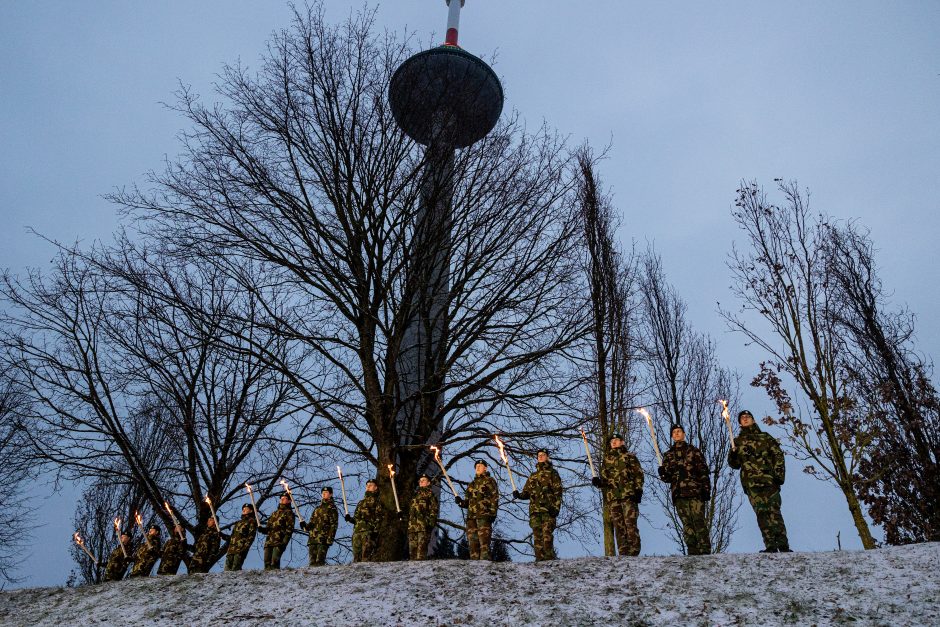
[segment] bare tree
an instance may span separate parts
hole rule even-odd
[[[826,226],[827,273],[835,289],[833,315],[848,346],[847,368],[854,398],[859,399],[858,411],[874,424],[872,431],[873,440],[858,468],[860,497],[865,503],[874,522],[882,526],[889,545],[940,540],[940,400],[932,380],[932,365],[914,349],[914,316],[904,309],[892,310],[878,272],[873,244],[868,233],[852,223]]]
[[[812,476],[833,482],[843,494],[863,545],[867,550],[876,546],[859,501],[859,467],[873,441],[868,418],[857,412],[847,370],[847,349],[834,314],[840,303],[834,297],[835,284],[829,279],[826,249],[829,234],[824,217],[811,215],[807,198],[795,182],[778,182],[778,189],[785,201],[781,206],[769,202],[763,189],[753,182],[741,184],[732,215],[747,238],[747,250],[734,250],[729,265],[734,278],[732,290],[742,304],[741,314],[722,312],[731,329],[741,333],[767,356],[751,385],[763,387],[779,409],[779,418],[768,417],[765,422],[785,427],[793,454],[809,464],[803,469]],[[754,319],[743,315],[755,316],[768,326],[763,329]]]
[[[84,252],[62,249],[50,278],[33,273],[24,282],[6,274],[2,290],[9,306],[4,322],[2,363],[19,377],[33,401],[22,419],[32,461],[71,480],[103,480],[136,487],[145,497],[146,506],[170,526],[169,503],[186,529],[198,536],[210,515],[203,498],[208,495],[220,513],[232,499],[242,499],[246,479],[258,484],[262,502],[271,494],[279,477],[293,471],[295,464],[305,462],[297,440],[308,435],[312,419],[285,377],[265,365],[220,323],[236,317],[243,324],[237,332],[277,354],[279,340],[251,321],[255,299],[210,268],[191,265],[137,249],[125,238],[114,249]]]
[[[596,158],[586,147],[577,154],[581,178],[578,199],[581,212],[585,258],[583,262],[590,296],[591,314],[591,348],[588,404],[591,421],[592,450],[606,454],[611,433],[620,432],[630,447],[635,449],[637,444],[637,414],[631,410],[636,406],[635,340],[633,333],[636,311],[635,298],[636,264],[634,255],[624,253],[617,244],[616,231],[618,224],[615,211],[596,173]],[[602,504],[605,555],[616,555],[615,540],[612,523],[602,494]]]
[[[711,471],[711,497],[706,513],[712,549],[716,553],[726,550],[737,525],[737,514],[740,504],[736,475],[726,464],[730,441],[721,414],[719,399],[727,400],[732,407],[738,403],[738,377],[731,369],[721,367],[714,344],[710,338],[694,331],[686,318],[686,304],[667,281],[658,255],[651,251],[645,257],[640,281],[643,306],[643,338],[648,386],[645,395],[655,420],[656,435],[660,448],[669,447],[672,423],[684,426],[689,443],[701,450]],[[654,475],[650,490],[667,515],[672,539],[684,553],[686,548],[680,520],[671,499],[668,485],[658,480]]]
[[[406,508],[420,472],[435,470],[426,446],[445,441],[448,465],[470,455],[493,455],[492,433],[505,433],[517,449],[535,448],[545,437],[572,430],[578,420],[565,401],[577,383],[569,352],[588,332],[576,248],[579,225],[573,212],[576,172],[572,158],[557,135],[543,128],[531,134],[512,116],[486,138],[457,153],[445,181],[422,181],[425,153],[397,128],[385,95],[392,74],[409,53],[408,41],[374,33],[373,13],[362,13],[335,27],[325,23],[320,4],[296,14],[292,28],[275,36],[260,70],[253,74],[238,66],[224,69],[218,87],[219,105],[206,107],[184,89],[178,107],[194,126],[185,136],[185,156],[152,179],[153,191],[118,193],[113,199],[142,220],[148,233],[182,256],[211,264],[255,297],[266,331],[277,336],[276,350],[241,330],[232,315],[226,333],[291,382],[324,428],[302,441],[325,456],[354,462],[363,476],[377,474],[388,509],[392,510],[387,467],[396,465],[399,495]],[[400,367],[411,311],[428,285],[408,269],[422,266],[416,254],[440,255],[448,260],[447,291],[437,306],[447,332],[425,360],[424,387],[403,398]],[[442,193],[452,188],[448,237],[438,238],[441,248],[418,253],[408,245],[420,227],[417,210],[420,195]],[[388,559],[404,555],[405,528],[392,519],[399,532],[387,535],[379,553]]]
[[[16,567],[25,557],[24,539],[29,509],[23,506],[23,488],[36,474],[22,450],[27,438],[20,421],[21,416],[30,401],[17,382],[5,375],[0,379],[0,465],[4,469],[5,477],[0,483],[0,499],[4,512],[3,523],[0,527],[0,579],[4,584],[14,583],[19,580],[13,574]]]

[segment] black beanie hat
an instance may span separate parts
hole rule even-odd
[[[743,410],[738,414],[737,419],[739,423],[740,423],[743,416],[749,416],[753,419],[755,418],[754,417],[752,413],[748,410]]]
[[[682,430],[684,434],[685,431],[682,425],[676,423],[671,425],[670,432],[670,436],[677,429]]]

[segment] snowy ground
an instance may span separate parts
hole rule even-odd
[[[698,557],[586,558],[535,564],[497,564],[456,561],[409,563],[361,564],[268,572],[261,571],[153,578],[76,589],[42,588],[0,593],[0,624],[7,625],[290,625],[718,625],[817,624],[940,625],[940,543],[863,552],[798,553],[778,555],[744,554]]]

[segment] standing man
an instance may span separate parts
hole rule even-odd
[[[158,575],[176,575],[181,561],[186,561],[188,568],[189,560],[186,551],[190,547],[185,540],[185,533],[181,525],[177,525],[173,530],[172,534],[164,546],[158,571]]]
[[[130,577],[146,577],[150,576],[153,567],[161,555],[161,545],[160,530],[156,525],[152,525],[149,529],[147,537],[137,550],[134,559],[134,566],[131,571]]]
[[[117,548],[113,550],[108,559],[104,575],[104,582],[119,581],[123,579],[127,569],[132,560],[130,556],[131,552],[130,535],[125,532],[122,532],[119,539],[120,544]],[[127,555],[125,558],[125,551]]]
[[[592,478],[592,485],[603,490],[605,504],[608,510],[608,515],[613,527],[620,556],[636,556],[640,554],[641,542],[638,527],[639,504],[642,499],[644,483],[644,475],[636,455],[626,450],[622,436],[618,433],[613,433],[609,440],[609,448],[604,457],[599,477]]]
[[[280,560],[292,536],[295,523],[295,515],[291,508],[290,495],[285,491],[280,496],[278,509],[268,518],[266,526],[262,526],[258,530],[268,536],[264,545],[264,570],[275,570],[280,569]]]
[[[529,500],[530,525],[533,535],[533,543],[536,561],[552,560],[556,558],[553,542],[553,534],[562,501],[563,488],[560,476],[552,464],[547,449],[540,449],[537,453],[537,463],[535,472],[527,479],[522,491],[513,491],[513,497],[520,500]]]
[[[475,477],[467,488],[465,498],[455,497],[457,505],[468,510],[466,521],[466,533],[471,560],[491,560],[490,545],[492,533],[492,525],[497,515],[499,494],[496,481],[488,472],[488,466],[486,460],[478,459],[475,463]]]
[[[240,571],[255,538],[257,530],[257,522],[251,503],[244,503],[242,509],[241,519],[233,526],[226,557],[224,571]]]
[[[433,530],[437,523],[439,508],[439,502],[431,487],[430,477],[423,475],[419,479],[419,486],[412,499],[409,511],[408,529],[409,541],[409,556],[411,560],[423,560],[427,559],[429,544]]]
[[[756,515],[765,546],[764,553],[783,552],[790,552],[785,524],[781,512],[781,499],[780,488],[785,482],[785,461],[783,452],[778,441],[769,434],[760,430],[750,412],[744,409],[737,415],[740,428],[738,437],[734,439],[735,447],[728,453],[728,463],[731,468],[740,470],[740,478],[742,486]]]
[[[366,482],[366,492],[363,498],[358,504],[353,515],[346,515],[345,520],[354,525],[352,540],[353,562],[367,562],[373,560],[378,544],[378,536],[382,529],[386,514],[385,509],[379,498],[378,485],[377,480],[371,479]]]
[[[220,546],[220,535],[215,523],[215,518],[210,516],[207,521],[205,529],[196,542],[194,551],[190,560],[189,567],[189,573],[207,573],[212,566],[218,554]]]
[[[310,566],[321,566],[325,564],[327,553],[335,538],[338,524],[338,512],[333,497],[333,489],[327,486],[321,489],[321,503],[314,511],[308,523],[301,522],[301,529],[308,531],[308,553]]]
[[[683,535],[688,555],[705,555],[711,552],[710,538],[705,515],[705,507],[711,496],[711,489],[709,471],[703,455],[700,450],[685,441],[685,433],[682,425],[674,424],[671,428],[672,447],[663,455],[662,464],[658,470],[659,478],[670,484],[673,503],[683,526]]]

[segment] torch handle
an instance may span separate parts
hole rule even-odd
[[[398,498],[396,484],[393,475],[390,479],[391,484],[397,513],[401,512]]]
[[[253,511],[256,519],[256,523],[260,528],[261,524],[260,516],[257,509],[255,499],[252,491],[249,486],[249,488],[247,488],[250,498],[252,506]]]
[[[344,513],[348,516],[349,512],[348,508],[346,492],[345,488],[344,479],[340,468],[337,466],[338,473],[341,486],[341,490],[343,501],[344,509]]]
[[[291,503],[296,515],[300,520],[302,522],[306,522],[304,518],[300,513],[293,496],[291,491],[287,491],[290,498]]]
[[[585,434],[584,430],[581,430],[581,434],[583,439],[584,444],[587,458],[589,466],[591,471],[592,477],[597,477],[588,441]]]
[[[455,497],[459,496],[445,468],[442,463],[442,462],[438,457],[437,461],[448,484],[451,490]]]
[[[93,561],[96,565],[98,564],[98,560],[94,556],[87,548],[83,543],[77,543],[78,545],[89,558],[93,560]]]
[[[514,492],[518,490],[514,480],[513,474],[511,470],[509,462],[507,457],[506,461],[506,465],[510,481],[512,487]]]
[[[728,419],[727,417],[726,422],[728,428],[730,444],[733,451],[736,450],[731,422],[729,417]]]

